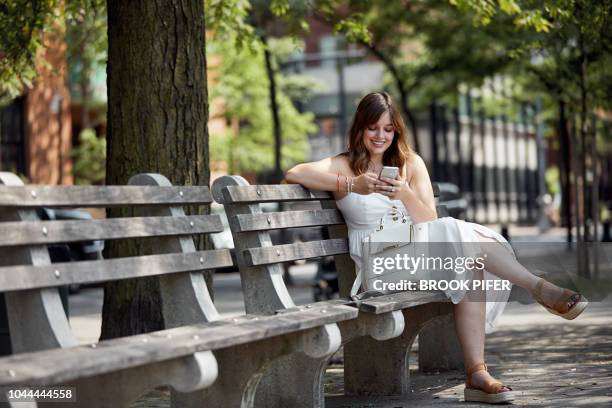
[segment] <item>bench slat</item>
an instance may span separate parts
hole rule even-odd
[[[333,200],[332,193],[325,191],[309,190],[298,184],[289,184],[287,185],[266,185],[232,186],[227,186],[223,193],[223,200],[222,204],[248,203],[267,202],[305,201],[322,200]]]
[[[222,349],[263,339],[313,328],[349,319],[355,318],[358,312],[355,308],[340,305],[330,306],[325,309],[307,310],[270,316],[260,316],[248,315],[233,319],[180,327],[156,332],[100,342],[95,347],[83,346],[20,354],[0,359],[0,385],[47,385],[65,382],[84,377],[114,372],[118,370],[183,357],[201,351]]]
[[[419,291],[407,291],[392,294],[379,296],[361,300],[356,302],[360,310],[371,313],[378,314],[386,313],[392,311],[400,310],[428,303],[437,302],[446,302],[450,301],[444,293],[440,291],[433,292]]]
[[[344,223],[342,216],[338,210],[328,209],[326,210],[303,210],[295,211],[275,212],[259,214],[242,214],[234,216],[235,222],[235,232],[260,231],[274,229],[281,229],[316,226],[335,225]]]
[[[212,202],[212,196],[208,187],[196,186],[61,186],[29,185],[27,186],[0,186],[0,207],[25,207],[29,208],[44,207],[101,207],[155,205],[171,205],[206,204]]]
[[[252,203],[267,202],[302,201],[325,200],[334,200],[332,192],[307,189],[298,184],[281,184],[279,185],[249,185],[245,186],[231,185],[224,188],[222,193],[222,197],[217,197],[217,203],[222,204]],[[438,197],[440,193],[439,187],[437,183],[432,183],[434,197]]]
[[[144,237],[154,237],[184,235],[220,232],[223,228],[220,215],[210,215],[147,217],[137,217],[91,220],[26,221],[16,222],[0,222],[0,246],[12,246],[34,244],[45,244],[75,242]]]
[[[231,266],[232,262],[229,250],[224,249],[184,253],[162,254],[89,261],[59,263],[38,266],[28,265],[20,265],[0,267],[0,292],[60,286],[71,284],[81,284],[101,282],[131,278],[187,272],[194,272]]]
[[[301,310],[317,310],[337,305],[343,305],[355,307],[364,312],[376,314],[380,314],[434,302],[446,302],[450,301],[442,291],[405,291],[396,293],[376,296],[361,300],[353,300],[349,298],[342,298],[317,302],[309,304],[297,306],[291,308],[278,310],[277,313],[288,313]]]
[[[344,254],[348,252],[348,244],[346,239],[331,239],[327,240],[323,240],[281,245],[271,247],[244,249],[245,262],[250,266],[266,265],[281,262],[286,262],[296,260],[308,259],[332,255]]]

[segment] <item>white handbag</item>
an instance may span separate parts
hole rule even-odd
[[[428,223],[416,224],[409,223],[409,217],[394,206],[381,218],[377,229],[362,240],[362,255],[360,268],[351,290],[351,299],[361,299],[378,294],[395,292],[393,291],[380,289],[381,283],[390,283],[402,281],[416,281],[427,278],[422,271],[417,274],[406,268],[389,267],[389,262],[385,265],[376,265],[377,259],[396,258],[396,255],[412,257],[416,256],[416,242],[428,243]],[[362,292],[357,294],[361,287]],[[381,282],[376,285],[376,281]]]

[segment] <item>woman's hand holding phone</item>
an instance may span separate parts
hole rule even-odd
[[[380,185],[377,174],[367,172],[353,178],[353,186],[352,191],[359,194],[366,195],[377,191],[377,181]]]
[[[397,167],[385,167],[381,172],[380,180],[377,187],[377,192],[387,196],[388,197],[393,200],[401,200],[406,193],[411,193],[412,191],[408,183],[400,178]],[[395,178],[388,177],[389,173],[395,174]],[[384,183],[380,183],[381,180]]]

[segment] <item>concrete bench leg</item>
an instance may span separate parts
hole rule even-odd
[[[340,331],[334,323],[326,326],[217,351],[215,353],[219,366],[219,377],[212,386],[203,390],[190,393],[172,392],[172,408],[233,407],[273,407],[302,406],[298,399],[308,397],[311,407],[322,406],[322,374],[327,361],[340,345]],[[295,365],[300,363],[299,355],[320,362],[320,373],[309,371],[312,367]],[[278,381],[286,371],[296,373],[293,377]],[[279,383],[288,388],[278,388]],[[260,399],[264,400],[265,404],[260,403]],[[261,381],[265,374],[266,380]]]
[[[344,362],[345,394],[351,396],[386,395],[402,395],[410,392],[409,381],[409,352],[416,337],[424,326],[433,319],[442,318],[452,312],[452,305],[445,303],[430,303],[403,310],[405,328],[401,336],[385,341],[377,341],[370,337],[361,337],[345,345],[344,352]]]
[[[256,392],[255,407],[271,407],[320,408],[324,406],[324,397],[323,382],[325,371],[331,355],[320,358],[311,358],[302,353],[295,353],[278,359],[271,364],[270,369],[266,371]]]
[[[463,357],[461,348],[456,333],[454,319],[452,313],[432,320],[423,327],[419,334],[419,350],[418,354],[419,370],[427,372],[445,371],[459,369],[463,369]]]
[[[276,401],[280,401],[282,406],[289,407],[322,407],[324,402],[324,375],[331,355],[318,359],[309,357],[301,353],[284,357],[274,362],[271,369],[266,371],[256,395],[256,407],[267,407],[273,405]],[[376,315],[368,313],[360,313],[356,319],[343,321],[338,323],[342,337],[343,344],[355,338],[367,336],[382,340],[400,336],[404,328],[404,317],[400,311]]]
[[[76,402],[61,403],[55,402],[43,406],[58,407],[70,407],[74,408],[83,407],[91,408],[120,407],[126,407],[143,395],[159,386],[167,385],[185,392],[203,388],[214,382],[217,377],[218,366],[212,352],[204,351],[193,355],[165,362],[136,367],[93,377],[89,377],[69,382],[63,385],[76,388]]]

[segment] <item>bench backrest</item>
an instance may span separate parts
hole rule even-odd
[[[128,186],[52,186],[24,185],[18,177],[10,173],[0,173],[0,290],[5,296],[13,353],[77,345],[77,341],[71,331],[56,287],[72,284],[82,284],[154,276],[159,278],[164,322],[167,328],[215,320],[219,315],[211,300],[201,271],[229,266],[233,263],[228,250],[197,251],[191,235],[219,232],[223,229],[219,215],[200,215],[186,216],[182,207],[186,205],[195,206],[210,204],[212,198],[208,187],[173,187],[167,178],[157,174],[141,174],[131,178]],[[137,239],[156,237],[150,255],[65,263],[51,263],[47,245],[62,243],[101,240]],[[92,220],[72,220],[40,221],[36,209],[49,208],[130,207],[133,216]]]
[[[348,254],[347,228],[341,213],[337,208],[332,193],[307,189],[298,184],[270,185],[251,185],[241,176],[224,176],[215,180],[212,190],[215,201],[224,205],[236,250],[236,260],[240,270],[247,313],[272,313],[276,310],[295,306],[282,278],[283,270],[281,263],[330,256],[335,256],[336,266],[341,296],[348,296],[355,277],[354,265]],[[274,230],[302,229],[312,227],[328,227],[329,239],[319,239],[303,242],[274,244],[270,232]],[[288,203],[296,207],[307,202],[309,209],[292,209],[274,212],[263,212],[262,203]],[[437,208],[441,216],[446,214],[444,208]],[[438,197],[438,188],[434,184],[434,195]]]

